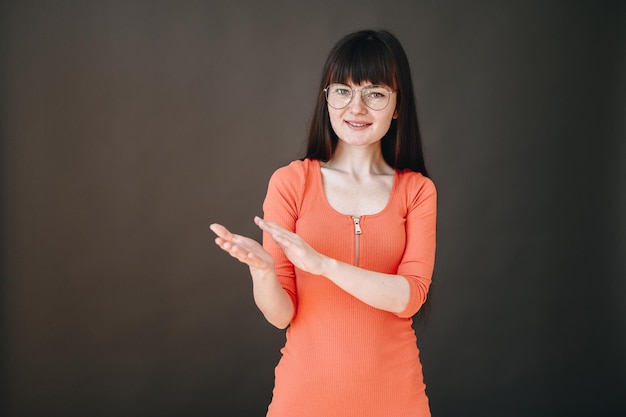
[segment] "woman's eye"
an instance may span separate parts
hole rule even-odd
[[[371,91],[367,93],[367,97],[373,99],[378,99],[383,98],[385,97],[385,93],[380,91]]]
[[[339,95],[348,95],[350,93],[349,90],[341,88],[339,88],[335,90],[335,93]]]

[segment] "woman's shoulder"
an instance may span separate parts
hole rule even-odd
[[[304,194],[307,187],[307,180],[310,172],[314,172],[312,168],[317,162],[316,160],[303,159],[305,160],[295,160],[286,165],[276,169],[270,178],[265,202],[264,206],[268,207],[272,202],[281,201],[287,201],[296,213],[299,212]]]
[[[313,167],[317,162],[317,160],[313,160],[306,158],[308,159],[295,160],[284,166],[277,168],[272,175],[272,180],[275,181],[299,182],[304,180]]]
[[[430,188],[435,189],[435,185],[432,179],[419,172],[414,171],[407,169],[404,170],[398,171],[398,175],[402,184],[409,188]]]
[[[295,160],[284,166],[277,168],[273,173],[270,179],[270,184],[281,187],[287,187],[299,189],[303,188],[309,175],[313,170],[318,161],[306,158],[308,159]]]
[[[436,198],[437,192],[436,187],[432,179],[419,172],[413,171],[406,169],[407,170],[398,171],[398,178],[399,176],[398,186],[400,190],[406,197],[407,201],[421,200],[431,198]]]

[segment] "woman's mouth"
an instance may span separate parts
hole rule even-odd
[[[369,126],[371,123],[362,122],[354,121],[345,121],[350,127],[357,128],[361,128]]]

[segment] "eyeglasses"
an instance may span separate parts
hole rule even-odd
[[[395,92],[384,86],[378,85],[372,85],[366,86],[360,89],[354,89],[347,85],[335,83],[328,86],[324,90],[327,103],[334,109],[341,109],[345,107],[349,104],[356,93],[360,92],[363,101],[366,106],[373,110],[382,110],[389,104],[391,96]]]

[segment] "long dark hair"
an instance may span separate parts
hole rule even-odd
[[[397,38],[386,30],[364,30],[349,34],[343,38],[332,48],[324,65],[318,95],[312,120],[310,126],[305,158],[318,159],[325,162],[330,159],[336,148],[338,139],[331,126],[323,89],[333,83],[346,83],[350,81],[356,84],[366,81],[389,86],[397,91],[397,118],[392,120],[390,128],[381,141],[381,150],[386,163],[393,168],[399,170],[408,169],[428,176],[424,161],[413,86],[408,59],[405,52]]]

